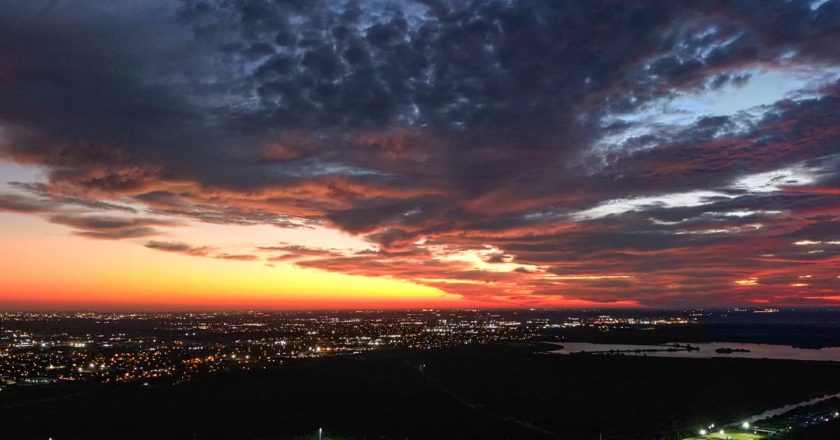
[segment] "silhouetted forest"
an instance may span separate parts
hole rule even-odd
[[[51,436],[56,440],[91,438],[136,439],[256,439],[315,438],[316,429],[323,427],[325,439],[590,439],[602,432],[606,440],[666,438],[681,429],[715,421],[728,423],[785,403],[840,390],[840,364],[828,363],[732,359],[680,359],[586,355],[553,355],[542,353],[537,345],[524,344],[503,346],[472,346],[425,352],[376,352],[365,355],[294,361],[272,370],[214,375],[176,386],[166,384],[69,387],[59,391],[16,390],[0,398],[0,438],[45,439]]]

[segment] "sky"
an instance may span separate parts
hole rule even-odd
[[[615,307],[840,306],[840,18],[840,0],[641,1],[459,0],[0,0],[0,309],[246,309],[472,307]]]

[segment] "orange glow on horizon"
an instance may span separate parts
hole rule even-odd
[[[0,274],[0,305],[4,308],[66,308],[81,307],[172,308],[314,308],[464,306],[470,303],[432,288],[397,280],[346,275],[295,267],[285,264],[269,267],[259,262],[204,258],[157,251],[127,241],[95,240],[74,236],[65,229],[31,217],[1,215],[3,251],[0,255],[0,264],[4,269]]]
[[[4,269],[0,274],[0,309],[92,309],[151,310],[167,309],[190,310],[247,309],[371,309],[394,308],[492,308],[546,306],[557,307],[630,307],[639,305],[629,302],[606,304],[558,298],[529,299],[527,305],[508,298],[481,301],[471,300],[428,286],[391,278],[344,274],[283,264],[269,265],[259,261],[237,261],[198,257],[149,249],[129,240],[98,240],[75,236],[65,228],[30,216],[1,214],[3,251],[0,255],[0,264]],[[236,236],[225,239],[236,241]]]

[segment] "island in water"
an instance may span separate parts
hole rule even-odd
[[[750,351],[749,349],[737,348],[733,348],[723,347],[715,350],[716,353],[722,354],[743,353],[749,353]]]

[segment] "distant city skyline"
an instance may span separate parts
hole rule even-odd
[[[755,0],[694,2],[456,0],[296,1],[146,0],[141,2],[0,0],[0,305],[0,310],[215,310],[473,308],[593,308],[840,307],[840,1]]]

